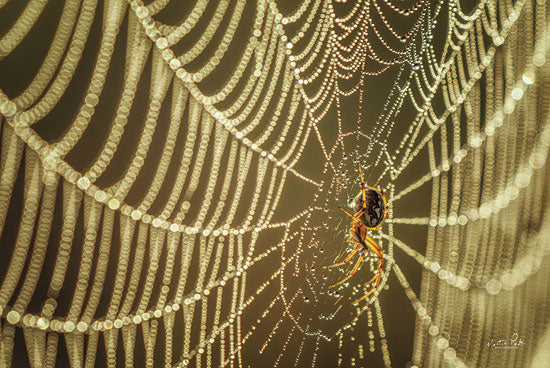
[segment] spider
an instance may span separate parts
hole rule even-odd
[[[352,303],[355,304],[364,299],[368,298],[379,286],[384,264],[382,248],[368,235],[368,230],[379,230],[384,219],[388,216],[389,212],[386,198],[382,190],[377,188],[367,186],[362,175],[361,165],[359,163],[359,170],[361,182],[361,191],[353,200],[355,215],[351,214],[341,207],[339,208],[352,219],[348,240],[351,244],[355,245],[355,249],[342,262],[326,267],[327,268],[337,267],[345,264],[362,248],[361,256],[348,276],[339,282],[329,287],[331,288],[336,287],[351,278],[357,270],[367,253],[369,249],[378,257],[378,268],[377,272],[366,284],[375,286],[365,295]]]

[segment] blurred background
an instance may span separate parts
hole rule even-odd
[[[0,1],[0,92],[2,117],[0,199],[1,257],[0,262],[1,366],[300,367],[440,367],[545,367],[549,316],[548,199],[550,128],[548,121],[548,7],[544,1],[379,1],[164,1],[77,0],[71,1]],[[369,185],[384,191],[389,201],[389,215],[380,230],[369,233],[384,251],[385,263],[380,286],[368,299],[352,305],[373,287],[366,282],[376,273],[378,258],[370,251],[354,276],[338,288],[329,287],[348,275],[359,256],[340,268],[324,268],[344,259],[355,247],[348,239],[351,220],[339,210],[360,193],[359,164]]]

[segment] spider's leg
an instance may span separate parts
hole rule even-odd
[[[366,208],[366,183],[365,183],[363,178],[361,166],[360,162],[358,162],[359,169],[361,182],[362,192],[362,206],[365,211]]]
[[[378,245],[371,237],[367,236],[366,238],[367,242],[366,243],[369,247],[377,256],[379,260],[378,268],[377,273],[366,283],[369,285],[375,282],[375,284],[371,290],[363,297],[356,300],[351,304],[355,304],[369,297],[378,287],[380,283],[383,270],[383,265],[384,265],[382,249]]]
[[[354,251],[351,252],[345,260],[339,263],[328,266],[324,266],[324,268],[331,268],[343,265],[347,263],[357,252],[361,247],[361,246],[359,243],[354,250]]]
[[[369,297],[376,289],[377,288],[374,288],[372,289],[362,297],[354,301],[352,304],[356,304],[361,301]]]
[[[383,254],[382,250],[378,244],[369,236],[366,236],[365,240],[366,240],[365,244],[376,254],[379,259],[379,261],[383,267]]]
[[[370,284],[375,283],[374,287],[373,288],[374,290],[377,289],[380,283],[383,269],[380,267],[379,267],[376,274],[367,282],[367,285],[372,285]]]
[[[366,248],[362,253],[356,264],[353,269],[348,276],[339,282],[335,284],[330,286],[330,288],[332,288],[339,285],[343,283],[352,277],[355,272],[356,272],[364,258],[367,252]]]
[[[374,290],[378,288],[380,283],[383,270],[383,261],[379,261],[379,265],[377,274],[374,275],[371,282],[374,282],[372,281],[376,280],[376,282],[374,286]]]
[[[371,228],[372,227],[367,227],[367,229],[375,231],[377,231],[381,228],[382,224],[381,223],[375,227]]]
[[[376,281],[376,283],[373,288],[362,297],[354,301],[352,304],[355,304],[367,298],[373,293],[376,291],[380,283],[381,277],[382,269],[380,266],[377,273],[366,283],[370,285],[372,282]]]
[[[369,285],[378,278],[380,278],[380,273],[378,272],[365,284]]]
[[[385,195],[383,191],[381,191],[381,195],[385,206],[385,210],[386,209],[384,218],[386,218],[389,214],[389,209],[387,200]]]
[[[382,268],[379,268],[378,270],[378,274],[376,276],[376,284],[374,288],[377,289],[379,287],[381,279],[382,273]]]
[[[356,214],[355,216],[346,211],[344,208],[340,207],[338,208],[342,211],[347,215],[352,218],[353,221],[355,222],[359,221],[358,218],[363,214],[362,211],[360,215],[358,215]]]

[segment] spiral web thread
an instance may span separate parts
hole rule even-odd
[[[423,366],[529,366],[548,322],[548,176],[546,162],[550,142],[547,94],[549,34],[545,1],[481,1],[466,15],[458,2],[358,1],[354,3],[306,0],[286,15],[274,1],[196,2],[179,24],[169,25],[158,20],[170,1],[139,2],[83,0],[65,2],[48,53],[26,90],[14,97],[1,92],[2,133],[0,191],[0,226],[10,258],[0,289],[0,366],[11,367],[18,344],[24,344],[31,366],[54,366],[60,354],[68,357],[72,367],[93,367],[99,354],[108,366],[316,366],[327,343],[334,353],[329,366],[367,365],[379,345],[383,364],[390,367],[392,346],[384,328],[381,286],[364,305],[357,306],[355,317],[330,336],[314,325],[338,315],[307,315],[300,306],[327,297],[319,269],[333,259],[308,260],[308,249],[322,247],[324,240],[315,221],[334,205],[332,195],[351,191],[356,182],[340,172],[353,173],[358,161],[379,172],[379,184],[389,195],[390,215],[379,234],[372,234],[385,250],[386,262],[382,287],[393,273],[417,315],[412,364]],[[101,22],[100,45],[83,100],[62,135],[46,141],[34,130],[59,104],[74,78],[94,21]],[[30,0],[0,43],[0,58],[7,58],[25,40],[48,5],[45,0]],[[372,125],[363,121],[363,93],[370,78],[398,70],[383,111]],[[94,121],[94,113],[101,108],[117,44],[125,49],[121,92],[110,121]],[[71,152],[87,150],[86,132],[96,124],[107,124],[110,129],[85,168],[71,163]],[[399,216],[399,205],[426,186],[431,186],[430,211],[416,216]],[[402,251],[424,268],[420,293],[416,294],[392,254]],[[314,193],[304,207],[282,220],[278,213],[292,187],[305,185],[304,193]],[[529,343],[504,354],[486,346],[487,341],[516,334]],[[427,245],[407,244],[393,233],[411,226],[425,229]],[[140,129],[132,153],[120,149],[129,128]],[[430,165],[425,175],[400,176],[418,159]],[[139,117],[133,101],[149,82],[145,112]],[[359,105],[356,122],[343,121],[345,101]],[[304,158],[319,151],[320,172],[308,172]],[[391,17],[412,19],[406,32],[392,26]],[[431,44],[435,34],[445,33],[442,50]],[[112,169],[119,156],[127,157],[121,174]],[[359,296],[365,291],[358,285],[342,287]],[[17,232],[4,224],[16,213]],[[273,347],[276,351],[272,363],[264,352]],[[301,276],[306,282],[288,291]],[[259,339],[258,349],[246,348]],[[326,132],[336,132],[332,144]],[[369,339],[359,335],[366,326]]]

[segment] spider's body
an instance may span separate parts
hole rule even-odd
[[[382,223],[386,216],[387,208],[383,193],[381,191],[374,189],[365,189],[365,197],[366,207],[359,219],[367,228],[375,228]],[[362,192],[360,192],[354,200],[354,212],[357,213],[361,212],[363,208]]]
[[[361,167],[359,167],[361,182],[361,191],[351,204],[354,209],[353,215],[341,208],[340,209],[353,219],[350,229],[349,243],[355,245],[355,249],[351,253],[344,261],[328,267],[334,267],[342,265],[346,263],[362,248],[362,252],[360,258],[348,276],[338,283],[331,286],[332,287],[342,284],[350,278],[356,272],[369,249],[378,257],[378,268],[377,272],[366,284],[374,286],[366,295],[354,302],[354,304],[370,296],[378,287],[380,283],[384,262],[382,249],[368,234],[368,230],[379,230],[383,221],[387,216],[389,211],[386,199],[384,194],[380,189],[372,187],[366,186],[362,176]]]

